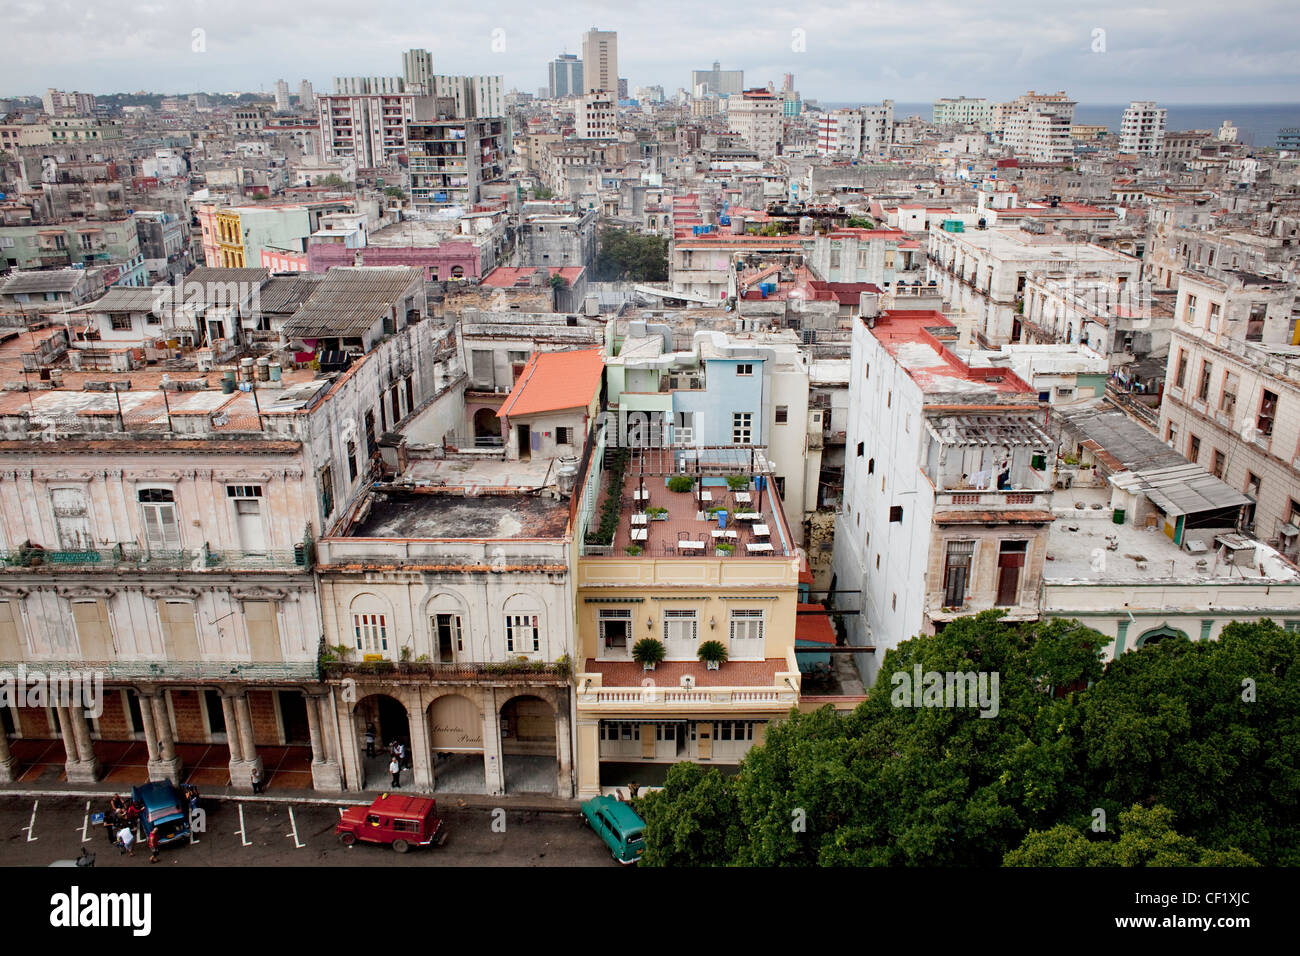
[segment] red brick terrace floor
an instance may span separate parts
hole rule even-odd
[[[66,783],[65,754],[62,739],[10,739],[10,751],[17,759],[17,780],[24,783],[51,782]],[[311,751],[309,746],[266,746],[256,748],[263,761],[265,790],[310,790],[313,786],[310,772]],[[146,745],[141,741],[111,741],[97,740],[92,744],[101,764],[101,781],[123,785],[124,789],[148,780]],[[176,752],[182,763],[182,784],[191,783],[199,787],[224,787],[230,783],[228,748],[222,744],[176,744]]]
[[[751,488],[748,493],[751,499],[751,505],[738,504],[728,486],[706,486],[702,490],[712,494],[712,500],[701,505],[698,499],[699,487],[689,493],[669,492],[663,475],[645,476],[644,486],[650,497],[648,501],[636,502],[633,494],[640,487],[641,477],[635,473],[633,463],[626,474],[621,498],[620,519],[613,543],[615,556],[624,556],[626,548],[635,543],[643,547],[643,555],[658,557],[704,556],[714,557],[714,544],[724,539],[736,546],[732,558],[750,557],[745,544],[762,540],[752,533],[753,524],[765,524],[769,530],[768,542],[774,547],[773,553],[753,556],[782,556],[782,538],[768,491],[761,495]],[[651,507],[668,508],[667,520],[647,520],[648,541],[636,542],[631,541],[631,516]],[[720,526],[716,518],[699,520],[699,511],[719,506],[728,512],[726,529],[737,531],[737,538],[715,539],[710,532]],[[704,552],[678,552],[677,543],[683,531],[693,540],[704,540]],[[738,511],[758,511],[764,516],[760,522],[735,521]],[[602,490],[597,515],[608,492],[607,488]]]
[[[725,661],[718,670],[708,670],[703,662],[682,661],[660,662],[653,671],[644,671],[642,665],[630,661],[602,662],[587,658],[584,669],[589,673],[601,673],[605,687],[640,687],[645,677],[652,677],[658,686],[677,687],[682,676],[693,675],[697,687],[721,686],[730,687],[771,687],[775,685],[775,674],[787,666],[783,659],[768,659],[761,661]]]

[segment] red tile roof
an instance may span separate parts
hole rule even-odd
[[[834,646],[836,642],[835,630],[823,605],[799,603],[797,607],[795,634],[796,641],[808,641],[830,646]]]
[[[588,406],[599,389],[604,366],[602,349],[552,352],[534,352],[527,363],[498,413],[498,417],[503,418]]]

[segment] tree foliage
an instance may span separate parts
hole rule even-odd
[[[610,227],[600,229],[596,267],[596,281],[618,281],[661,282],[668,280],[668,238],[659,236],[638,234],[627,230]]]
[[[1206,848],[1192,838],[1179,834],[1173,827],[1174,813],[1167,807],[1159,805],[1149,808],[1136,804],[1119,815],[1118,839],[1091,839],[1080,828],[1064,823],[1045,831],[1031,831],[1017,848],[1004,857],[1004,865],[1021,867],[1066,866],[1180,867],[1195,866],[1259,866],[1251,856],[1234,849],[1222,851]]]
[[[1217,642],[1168,639],[1125,654],[1103,669],[1100,652],[1110,639],[1073,621],[1008,622],[996,611],[952,621],[939,635],[913,639],[886,653],[873,693],[854,712],[842,716],[829,707],[769,725],[765,742],[749,751],[734,778],[708,778],[675,768],[652,805],[668,809],[648,834],[647,863],[760,865],[1036,865],[1050,859],[1066,865],[1205,865],[1296,864],[1300,827],[1300,636],[1267,621],[1231,624]],[[921,671],[997,673],[997,716],[982,716],[979,708],[895,706],[894,675],[911,674]],[[1099,807],[1119,823],[1119,839],[1089,837],[1093,811]],[[1244,700],[1243,680],[1254,681],[1254,702]],[[708,842],[694,837],[704,827],[712,834]]]

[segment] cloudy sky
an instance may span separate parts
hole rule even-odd
[[[591,26],[618,31],[620,72],[632,86],[661,83],[668,93],[689,84],[689,72],[720,60],[724,68],[743,68],[749,85],[762,85],[791,71],[803,96],[826,101],[924,101],[959,94],[1005,99],[1026,91],[1063,89],[1080,102],[1109,104],[1147,98],[1166,103],[1300,102],[1300,2],[1290,0],[1165,0],[1163,5],[1141,5],[1150,0],[1072,0],[921,0],[845,3],[816,0],[779,5],[729,0],[627,0],[559,5],[528,0],[488,0],[456,4],[397,0],[315,0],[311,3],[232,0],[5,0],[0,5],[0,95],[37,94],[49,86],[100,93],[145,90],[160,92],[270,90],[276,79],[310,79],[318,90],[328,89],[332,75],[399,75],[401,51],[414,46],[432,50],[437,73],[502,73],[506,86],[532,92],[546,83],[546,61],[561,52],[580,53],[580,35]]]

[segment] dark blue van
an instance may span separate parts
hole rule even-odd
[[[131,795],[134,802],[143,807],[139,820],[143,833],[143,842],[147,844],[151,834],[157,830],[160,846],[183,840],[191,840],[190,816],[187,802],[181,792],[168,780],[151,782],[133,787]]]

